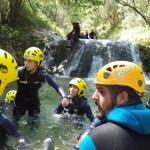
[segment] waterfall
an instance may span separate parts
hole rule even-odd
[[[133,59],[133,63],[134,61],[135,63],[140,65],[142,68],[142,63],[139,56],[139,49],[137,45],[136,44],[132,44],[131,46],[131,50]]]
[[[78,76],[86,78],[94,78],[98,70],[104,65],[110,62],[115,61],[121,60],[130,61],[134,62],[142,66],[139,56],[138,46],[132,43],[126,42],[122,42],[107,40],[84,40],[84,42],[85,44],[81,46],[81,47],[76,54],[72,60],[73,61],[69,64],[68,65],[66,73],[71,77]]]
[[[88,78],[93,78],[93,76],[95,76],[98,71],[102,66],[102,58],[99,57],[94,55],[93,58],[92,65],[91,63],[91,68],[88,74]]]
[[[55,57],[50,54],[53,53],[54,48],[56,51],[57,47],[54,45],[59,45],[58,47],[63,47],[59,44],[61,43],[61,44],[65,41],[57,42],[55,40],[55,44],[49,43],[48,45],[49,47],[44,49],[45,60],[44,61],[44,66],[56,74],[65,76],[70,77],[92,78],[94,78],[99,69],[106,64],[113,61],[120,61],[118,60],[129,61],[134,62],[142,67],[142,63],[140,60],[139,53],[139,49],[137,45],[133,43],[127,42],[116,41],[108,40],[101,40],[85,39],[81,39],[74,45],[72,50],[70,50],[69,57],[64,58],[64,62],[63,60],[59,65],[55,65],[54,61],[53,63],[54,58]],[[66,45],[66,43],[63,44]],[[52,51],[51,49],[52,46]]]

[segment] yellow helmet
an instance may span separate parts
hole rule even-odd
[[[24,59],[29,60],[33,60],[37,62],[38,62],[38,67],[41,67],[43,60],[43,53],[39,48],[35,47],[31,47],[27,49],[24,53]]]
[[[86,27],[85,32],[88,32],[88,29]]]
[[[9,91],[6,95],[6,99],[8,104],[11,104],[9,103],[14,102],[16,95],[17,91],[16,90],[13,90]]]
[[[80,34],[82,37],[84,34],[84,32],[82,30]]]
[[[83,96],[86,91],[86,84],[84,80],[80,78],[76,78],[72,79],[69,83],[69,85],[76,85],[74,86],[78,87],[79,91],[78,90],[78,95],[79,97]]]
[[[145,84],[144,75],[141,67],[136,64],[132,62],[124,61],[117,61],[109,63],[101,68],[98,72],[96,76],[95,83],[99,84],[112,85],[128,86],[132,88],[139,93],[144,93],[145,89]]]
[[[75,19],[71,19],[71,24],[76,23],[77,23],[77,20]]]
[[[91,32],[94,32],[95,30],[93,26],[91,29]]]
[[[16,80],[18,75],[18,66],[16,61],[12,55],[11,55],[7,52],[1,49],[0,50],[0,96],[2,95],[6,86],[10,83]]]

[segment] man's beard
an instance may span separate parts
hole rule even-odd
[[[97,107],[96,113],[97,111],[96,117],[99,119],[104,119],[105,118],[105,114],[103,110],[97,103],[96,101],[95,103]]]

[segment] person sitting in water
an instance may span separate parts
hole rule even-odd
[[[69,94],[67,98],[68,98],[68,102],[67,106],[63,107],[62,104],[59,104],[59,105],[56,109],[53,114],[58,114],[62,113],[63,110],[65,113],[74,114],[81,116],[84,116],[82,115],[86,114],[87,118],[92,122],[94,118],[94,115],[92,113],[90,105],[89,105],[86,97],[84,97],[84,95],[86,91],[86,84],[84,80],[80,78],[73,78],[69,83]]]
[[[2,96],[6,87],[12,82],[16,81],[17,79],[17,70],[18,66],[16,61],[12,55],[11,55],[7,52],[1,49],[0,50],[0,63],[1,67],[0,72],[0,96]],[[30,146],[27,143],[26,139],[22,137],[10,119],[5,115],[0,112],[0,146],[2,149],[2,144],[8,135],[13,136],[16,140],[17,147],[23,147]]]
[[[17,91],[15,90],[9,90],[11,91],[7,92],[5,99],[5,103],[1,110],[2,113],[5,114],[11,114],[11,117],[13,112],[14,106],[14,102],[16,95]]]
[[[66,94],[63,88],[55,82],[47,72],[42,66],[43,58],[43,53],[39,48],[35,47],[29,47],[24,53],[24,66],[19,67],[18,69],[18,73],[17,86],[18,84],[17,91],[17,95],[16,93],[14,108],[13,113],[13,117],[15,121],[19,121],[21,118],[26,112],[27,110],[29,118],[29,123],[34,123],[37,119],[39,117],[40,111],[40,101],[38,93],[38,91],[44,82],[45,84],[46,80],[47,82],[51,87],[55,89],[58,94],[63,98],[65,99],[66,98]]]

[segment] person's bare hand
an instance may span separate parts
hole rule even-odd
[[[79,148],[81,143],[85,137],[89,132],[85,132],[85,133],[81,135],[75,146],[77,148]]]
[[[68,98],[63,98],[61,103],[63,108],[64,107],[65,107],[69,105],[69,101]]]

